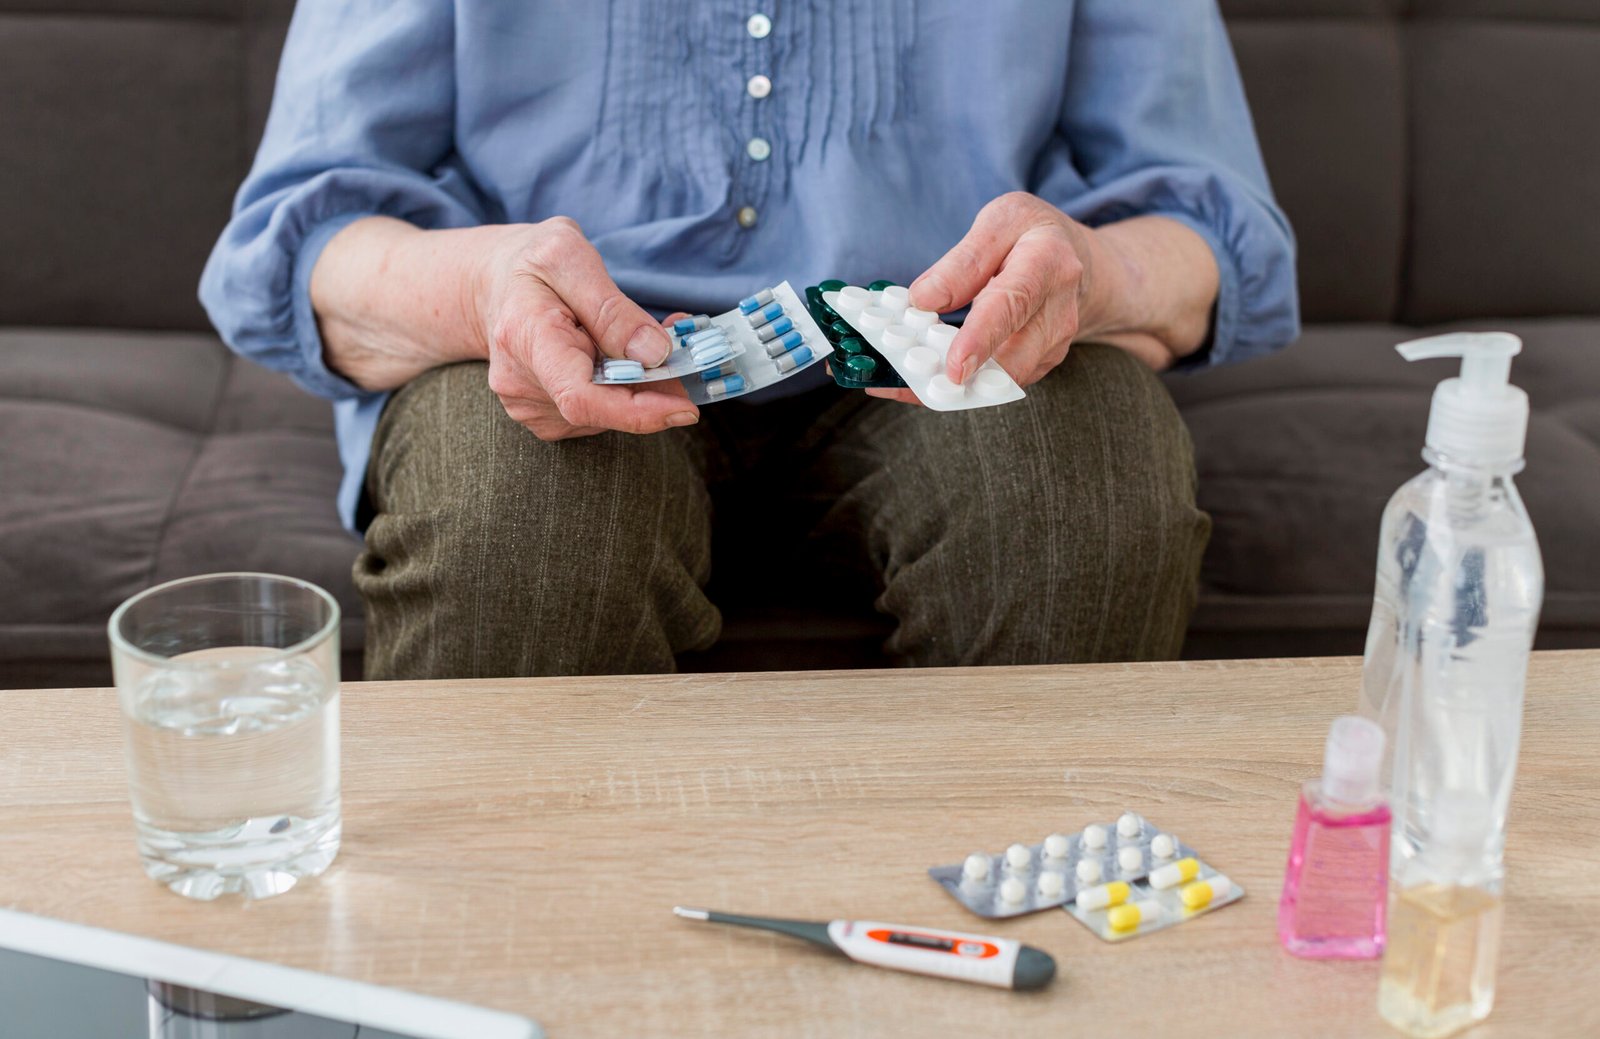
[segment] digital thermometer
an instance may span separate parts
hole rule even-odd
[[[883,967],[1022,991],[1044,988],[1055,976],[1056,964],[1052,957],[1041,950],[1009,939],[867,921],[837,920],[827,923],[744,916],[682,906],[673,908],[676,915],[688,919],[736,925],[776,932],[801,938],[843,954],[856,961]]]

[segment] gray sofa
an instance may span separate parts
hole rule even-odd
[[[1275,186],[1299,233],[1306,333],[1295,347],[1263,363],[1169,379],[1196,441],[1202,505],[1217,521],[1187,651],[1197,657],[1359,652],[1371,590],[1377,521],[1386,497],[1416,469],[1430,390],[1448,364],[1404,365],[1390,348],[1404,336],[1459,325],[1510,328],[1528,340],[1514,375],[1534,402],[1523,491],[1544,545],[1548,582],[1541,646],[1600,645],[1600,82],[1600,4],[1592,0],[1228,0],[1224,3]],[[121,599],[159,580],[223,568],[299,574],[333,590],[345,605],[348,675],[359,673],[361,612],[347,573],[358,543],[338,527],[331,504],[339,473],[327,408],[274,375],[232,359],[210,332],[194,297],[198,273],[248,163],[265,115],[289,0],[0,0],[0,687],[107,682],[104,621]],[[811,585],[775,604],[770,588],[738,583],[722,566],[714,590],[728,617],[722,644],[682,664],[697,669],[875,665],[886,623],[869,604]]]

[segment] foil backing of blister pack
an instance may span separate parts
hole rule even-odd
[[[1029,846],[1030,857],[1027,869],[1015,869],[1007,863],[1005,853],[989,854],[990,866],[987,878],[978,882],[965,877],[964,862],[930,868],[927,873],[955,899],[978,916],[993,919],[1014,917],[1072,903],[1079,890],[1114,881],[1137,881],[1147,876],[1152,869],[1194,853],[1179,841],[1174,856],[1158,859],[1150,846],[1162,831],[1140,816],[1140,833],[1131,837],[1118,834],[1116,821],[1095,824],[1106,830],[1106,845],[1100,849],[1086,847],[1084,830],[1068,833],[1068,854],[1058,859],[1047,855],[1044,841]],[[1010,876],[1022,881],[1027,891],[1022,902],[1007,902],[1002,896],[1002,885]],[[1045,896],[1040,889],[1040,877],[1047,872],[1062,873],[1061,894]],[[1139,848],[1142,860],[1138,869],[1123,870],[1119,863],[1119,853],[1123,847]],[[1078,863],[1086,859],[1099,862],[1100,876],[1092,881],[1079,881]]]

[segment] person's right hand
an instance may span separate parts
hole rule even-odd
[[[608,274],[601,258],[573,220],[558,216],[538,224],[507,228],[499,247],[486,253],[478,280],[477,306],[489,362],[488,383],[511,417],[545,441],[589,435],[606,430],[651,433],[697,422],[698,411],[676,379],[637,385],[598,385],[593,382],[594,365],[603,358],[632,358],[649,368],[660,364],[672,349],[670,335],[651,316],[621,293]]]

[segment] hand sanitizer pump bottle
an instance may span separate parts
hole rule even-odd
[[[1400,488],[1388,505],[1382,520],[1374,606],[1365,647],[1361,712],[1384,727],[1390,748],[1391,892],[1400,891],[1408,864],[1434,841],[1435,814],[1441,795],[1478,798],[1483,806],[1482,842],[1473,885],[1499,895],[1505,824],[1519,744],[1526,668],[1542,602],[1543,569],[1535,534],[1511,478],[1521,470],[1528,413],[1527,394],[1508,383],[1511,362],[1522,346],[1517,336],[1497,332],[1460,332],[1402,344],[1397,348],[1406,359],[1462,357],[1461,375],[1440,383],[1433,397],[1423,456],[1430,467]],[[1461,844],[1460,827],[1452,824],[1452,845]]]

